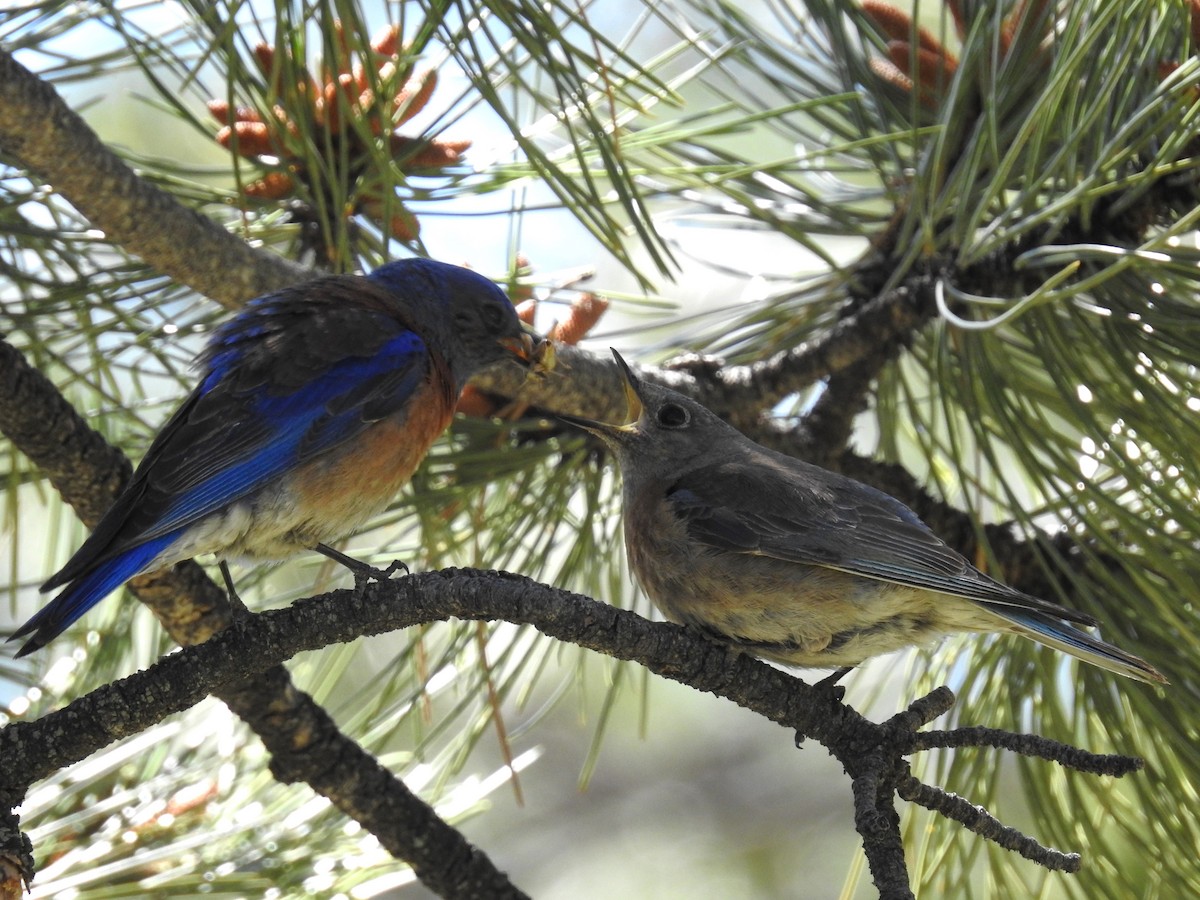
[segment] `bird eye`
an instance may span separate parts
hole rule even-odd
[[[686,426],[690,421],[690,414],[683,407],[673,403],[667,403],[658,410],[656,418],[660,425],[667,428],[678,428]]]
[[[482,307],[480,314],[484,327],[492,332],[502,331],[507,321],[507,317],[504,310],[498,305],[494,303],[488,303]]]

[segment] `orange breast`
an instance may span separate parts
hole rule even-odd
[[[344,534],[384,507],[410,478],[434,442],[448,426],[453,416],[453,402],[448,402],[446,392],[425,384],[414,396],[405,413],[381,421],[369,427],[348,446],[338,448],[309,464],[295,482],[297,501],[311,522],[313,532],[325,535],[319,540],[328,540]]]

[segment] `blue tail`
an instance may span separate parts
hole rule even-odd
[[[1047,614],[996,604],[980,604],[1007,620],[1012,631],[1108,671],[1148,683],[1167,684],[1167,679],[1151,665],[1138,657]]]
[[[180,535],[178,530],[148,542],[132,547],[76,579],[10,636],[9,641],[33,634],[14,656],[21,657],[40,649],[60,634],[92,607],[126,581],[148,569],[153,560]]]

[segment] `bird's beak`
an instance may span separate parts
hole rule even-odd
[[[643,403],[639,393],[640,381],[616,350],[610,349],[624,376],[623,384],[627,408],[626,419],[628,423],[618,426],[600,422],[595,420],[563,414],[558,414],[557,418],[590,432],[608,443],[618,443],[637,431],[637,422],[642,417]]]
[[[501,346],[511,354],[513,358],[525,368],[537,374],[544,374],[554,369],[555,357],[552,343],[527,323],[521,322],[522,333],[517,337],[500,339]]]
[[[632,427],[641,418],[643,411],[643,402],[640,395],[640,381],[631,369],[615,349],[609,349],[621,369],[624,376],[624,381],[623,385],[627,407],[627,427]]]

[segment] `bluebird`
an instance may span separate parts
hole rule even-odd
[[[205,553],[253,559],[279,559],[310,548],[354,567],[357,563],[325,544],[348,534],[388,504],[451,421],[460,390],[476,370],[507,357],[534,363],[535,336],[520,323],[510,302],[497,285],[469,270],[421,258],[387,263],[366,276],[332,275],[257,298],[215,331],[197,361],[199,384],[155,438],[126,488],[69,562],[41,588],[67,587],[14,633],[13,639],[32,635],[16,656],[38,650],[129,578]]]
[[[1167,680],[1150,664],[1076,627],[1097,625],[1093,617],[1018,591],[985,575],[940,539],[907,506],[875,488],[774,451],[753,442],[698,403],[674,391],[639,380],[614,350],[624,375],[630,424],[616,426],[570,416],[560,417],[598,436],[613,451],[622,473],[624,532],[630,565],[645,592],[667,618],[764,658],[799,667],[849,667],[880,654],[961,631],[1016,633],[1114,673],[1150,683]]]

